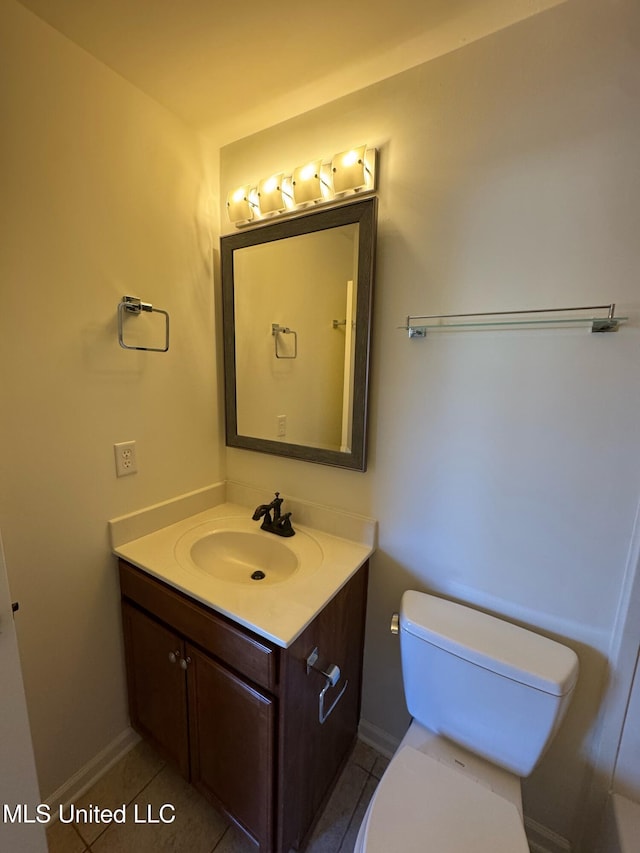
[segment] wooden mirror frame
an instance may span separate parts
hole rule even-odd
[[[366,471],[367,412],[372,306],[377,215],[377,198],[374,196],[341,206],[323,209],[283,220],[275,221],[222,237],[220,241],[222,282],[225,395],[226,442],[228,446],[361,471]],[[236,345],[234,293],[234,252],[243,248],[347,225],[359,223],[354,376],[353,411],[351,453],[238,434],[237,426]]]

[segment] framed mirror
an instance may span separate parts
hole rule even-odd
[[[221,238],[226,432],[226,445],[362,471],[366,470],[366,426],[377,199],[372,197],[352,203],[274,222]]]

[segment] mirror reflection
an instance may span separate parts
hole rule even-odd
[[[375,198],[356,203],[222,238],[227,444],[363,470],[365,466],[366,387],[369,345]]]
[[[237,250],[234,259],[234,291],[237,424],[240,433],[284,442],[351,452],[351,412],[353,387],[355,305],[356,295],[354,285],[357,272],[358,223]],[[310,311],[308,289],[300,284],[311,279],[316,296]]]

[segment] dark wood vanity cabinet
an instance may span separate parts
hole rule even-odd
[[[355,741],[360,711],[361,679],[368,566],[364,564],[287,650],[279,647],[121,560],[120,575],[131,725],[157,748],[197,789],[247,833],[264,853],[287,853],[305,842]],[[321,671],[333,664],[340,667],[340,679],[330,687]],[[325,721],[321,723],[319,697],[325,686],[324,705]],[[317,648],[318,662],[310,669],[306,661]]]

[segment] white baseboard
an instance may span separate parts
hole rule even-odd
[[[51,816],[58,815],[60,806],[67,808],[71,802],[75,802],[90,788],[118,761],[139,742],[140,738],[131,728],[127,728],[119,735],[104,749],[79,770],[50,796],[46,801],[50,808]]]
[[[361,718],[358,730],[358,735],[360,739],[375,749],[386,757],[391,758],[397,749],[400,740],[390,735],[386,732],[363,718]]]

